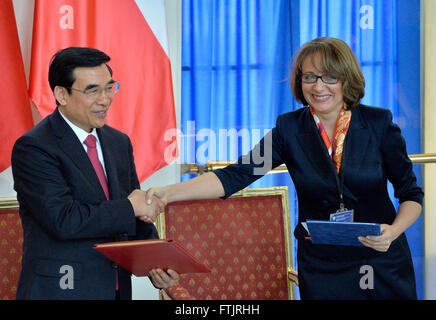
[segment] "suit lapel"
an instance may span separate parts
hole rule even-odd
[[[353,170],[354,171],[359,170],[365,157],[363,156],[366,154],[369,143],[370,138],[370,134],[366,123],[360,112],[359,108],[355,108],[357,109],[352,110],[352,114],[349,128],[347,133],[342,162],[345,169]]]
[[[82,145],[74,132],[64,120],[57,109],[50,117],[50,122],[54,133],[58,140],[58,146],[72,161],[77,167],[84,177],[89,182],[91,190],[100,190],[99,194],[102,198],[106,199],[105,195],[93,166],[88,157],[83,146]]]
[[[319,175],[325,179],[335,179],[336,170],[328,154],[328,151],[319,133],[315,123],[311,114],[308,107],[303,118],[301,130],[300,129],[301,134],[297,135],[297,139],[301,146],[301,148],[304,152],[315,170]]]
[[[342,163],[341,168],[341,172],[344,176],[343,194],[349,198],[357,200],[351,191],[347,187],[347,175],[353,174],[360,169],[369,144],[370,135],[368,131],[368,128],[360,112],[359,106],[358,108],[352,110],[352,114],[350,123],[345,142]]]

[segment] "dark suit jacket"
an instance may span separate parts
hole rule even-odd
[[[133,190],[140,187],[135,168],[131,143],[128,136],[108,126],[97,129],[103,152],[111,201],[107,201],[94,169],[83,147],[77,137],[56,109],[54,113],[44,119],[40,123],[17,140],[12,151],[12,168],[15,188],[20,207],[20,213],[24,234],[22,270],[17,291],[17,299],[115,299],[116,273],[119,268],[119,285],[121,299],[131,299],[130,275],[93,249],[93,244],[123,240],[157,238],[157,231],[153,224],[146,224],[135,218],[133,209],[127,197]],[[60,283],[66,280],[64,271],[60,272],[63,265],[72,267],[73,288],[63,289]]]
[[[398,126],[393,123],[390,110],[361,105],[352,111],[352,116],[345,142],[341,171],[344,178],[343,194],[346,208],[354,210],[354,220],[358,222],[373,222],[391,224],[397,213],[388,195],[387,184],[388,179],[392,184],[399,202],[410,200],[422,203],[423,193],[416,183],[416,178],[412,170],[412,164],[407,154],[405,143]],[[336,179],[337,173],[308,108],[306,107],[279,116],[274,129],[247,155],[240,158],[237,163],[221,170],[214,171],[223,184],[227,197],[250,184],[272,168],[285,163],[292,178],[298,195],[299,223],[295,231],[296,239],[304,239],[307,233],[300,223],[310,219],[329,220],[329,215],[339,208],[340,200]],[[258,169],[260,173],[254,174],[254,169]],[[259,163],[262,157],[265,162]],[[368,253],[375,252],[371,248]]]

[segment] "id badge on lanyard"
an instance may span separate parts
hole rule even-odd
[[[336,180],[339,196],[340,194],[340,205],[339,209],[335,212],[330,214],[330,221],[335,222],[353,222],[354,220],[354,211],[353,209],[349,210],[345,207],[344,203],[342,190],[343,188],[343,174],[344,173],[340,172],[340,181],[338,175],[336,175]]]

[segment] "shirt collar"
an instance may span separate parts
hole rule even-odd
[[[78,138],[81,143],[84,144],[84,140],[88,137],[87,136],[91,134],[95,136],[97,141],[98,144],[99,142],[99,141],[96,129],[94,127],[90,133],[87,132],[81,128],[77,126],[73,123],[65,116],[63,114],[59,108],[59,113],[60,113],[62,117],[71,128]]]

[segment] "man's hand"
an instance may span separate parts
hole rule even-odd
[[[145,194],[145,198],[146,203],[150,208],[145,210],[145,214],[138,217],[141,221],[148,223],[152,223],[156,220],[158,215],[164,210],[167,203],[167,199],[165,194],[161,188],[149,188]],[[155,208],[156,204],[159,208],[157,211]]]
[[[154,198],[159,198],[163,204],[164,203],[166,206],[168,203],[168,195],[164,188],[149,188],[146,193],[146,200],[148,204],[151,204],[152,203]]]
[[[154,269],[150,271],[149,275],[154,286],[158,288],[164,289],[171,286],[175,285],[179,280],[179,275],[176,271],[169,269],[166,272],[160,269]]]
[[[158,197],[153,197],[149,205],[146,201],[146,194],[143,190],[136,189],[127,197],[131,203],[134,210],[135,216],[145,222],[150,223],[154,222],[156,218],[164,209],[165,205]]]

